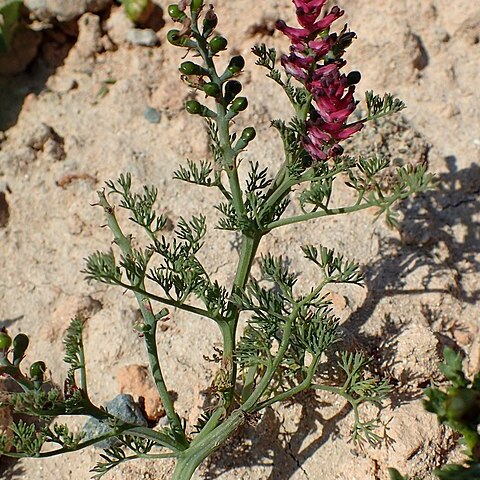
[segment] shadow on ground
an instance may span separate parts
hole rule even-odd
[[[356,346],[373,356],[373,369],[385,375],[384,359],[395,355],[395,339],[406,325],[386,317],[380,334],[374,337],[363,334],[361,329],[374,312],[381,299],[387,296],[411,297],[421,294],[438,293],[452,296],[462,302],[475,303],[480,297],[480,288],[470,291],[463,283],[464,275],[479,270],[480,236],[480,166],[473,164],[467,168],[458,171],[455,157],[446,159],[449,172],[438,176],[438,184],[436,189],[402,205],[401,241],[393,237],[385,239],[381,249],[382,255],[366,269],[366,281],[368,294],[364,302],[351,316],[346,334],[356,338]],[[256,426],[246,424],[232,441],[218,452],[209,462],[205,479],[212,480],[222,473],[227,472],[235,468],[261,466],[272,467],[268,480],[287,480],[299,471],[303,471],[306,478],[310,478],[302,465],[328,441],[335,438],[339,432],[339,423],[351,412],[348,403],[331,418],[322,417],[322,406],[326,406],[313,393],[302,393],[295,398],[295,404],[300,406],[301,410],[296,431],[292,434],[285,431],[281,414],[270,409],[266,411]],[[420,384],[418,389],[406,391],[401,390],[391,399],[394,407],[410,401],[423,395],[422,388],[427,387]],[[409,289],[406,285],[408,275],[425,265],[427,274],[423,279],[421,288]],[[445,275],[452,280],[443,288],[431,285],[437,275]],[[415,372],[408,372],[409,381],[415,378]],[[442,258],[437,255],[437,249],[442,246]],[[462,228],[463,235],[458,234],[457,228]],[[313,438],[309,443],[305,442],[307,437]],[[379,359],[379,349],[383,353]],[[265,444],[270,447],[265,451]]]

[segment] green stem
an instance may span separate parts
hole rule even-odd
[[[200,441],[179,454],[172,480],[190,480],[198,467],[202,462],[216,451],[231,435],[242,423],[244,420],[245,413],[242,408],[232,412],[228,418],[220,425],[211,432]]]
[[[331,216],[348,213],[354,212],[366,209],[371,207],[375,205],[368,203],[347,207],[343,207],[312,212],[305,214],[287,218],[278,220],[271,223],[265,226],[265,230],[270,231],[276,228],[297,223],[327,216]]]
[[[272,363],[268,365],[266,371],[254,391],[242,405],[242,409],[248,412],[253,411],[256,404],[262,396],[270,383],[272,378],[283,359],[284,356],[288,348],[293,324],[297,316],[299,306],[296,304],[286,323],[284,328],[282,340],[277,353]]]
[[[317,355],[312,361],[312,362],[308,368],[306,377],[300,384],[267,400],[256,405],[253,411],[258,411],[273,404],[287,399],[311,387],[311,383],[314,375],[318,366],[318,363],[320,359],[320,355]]]
[[[232,302],[229,305],[229,314],[227,320],[227,324],[222,330],[224,342],[223,361],[224,365],[230,373],[230,388],[225,397],[227,410],[233,401],[235,385],[237,373],[237,366],[234,360],[234,352],[236,340],[236,334],[240,312],[239,307]],[[233,284],[232,291],[233,294],[241,294],[246,285],[251,269],[255,255],[262,237],[263,236],[258,233],[252,236],[244,234],[243,237],[241,250],[236,273]]]
[[[188,446],[188,441],[185,435],[180,418],[175,411],[174,405],[164,381],[158,357],[158,353],[156,343],[156,321],[150,301],[147,296],[137,291],[133,291],[145,322],[151,328],[145,332],[145,340],[150,363],[154,379],[164,408],[176,439],[184,447]],[[98,192],[100,206],[103,207],[107,220],[108,225],[114,236],[114,240],[120,248],[124,255],[132,255],[131,239],[124,235],[118,223],[114,213],[114,209],[109,203],[104,192]],[[141,291],[145,291],[144,278],[137,278],[131,283],[139,286],[138,287]]]
[[[184,431],[181,420],[176,412],[171,398],[168,392],[160,366],[156,341],[156,321],[152,326],[151,330],[144,333],[146,347],[153,377],[168,419],[175,437],[183,446],[188,447],[189,443]]]

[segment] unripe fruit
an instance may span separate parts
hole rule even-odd
[[[242,87],[241,83],[236,80],[229,80],[225,85],[225,100],[228,104],[229,103],[241,92],[242,88]]]
[[[5,332],[0,332],[0,350],[1,350],[5,351],[9,349],[12,344],[12,340],[10,336]]]
[[[204,18],[202,35],[204,38],[208,38],[211,34],[217,25],[218,23],[218,18],[216,14],[214,13],[213,8],[210,8],[206,13]]]
[[[172,20],[177,21],[181,20],[185,17],[186,17],[185,13],[181,10],[177,4],[173,4],[168,6],[168,13]]]
[[[256,137],[256,132],[254,128],[252,127],[248,127],[244,129],[241,135],[241,139],[245,142],[248,143]]]
[[[235,112],[239,112],[245,110],[248,106],[248,101],[246,97],[237,97],[233,102],[231,108],[231,110]]]
[[[210,42],[209,46],[212,53],[216,53],[218,52],[226,49],[228,42],[226,38],[222,36],[215,36]]]
[[[203,6],[203,0],[192,0],[191,3],[191,11],[194,12],[198,12]]]
[[[186,75],[200,75],[205,74],[205,73],[204,69],[200,66],[190,61],[186,61],[181,64],[179,68],[180,72]]]
[[[241,71],[244,67],[245,66],[245,62],[244,58],[240,55],[232,57],[227,68],[231,73],[237,73]]]
[[[180,31],[176,29],[171,29],[167,34],[167,39],[172,45],[177,46],[184,46],[188,43],[189,39],[188,37],[180,36]]]
[[[201,105],[198,101],[194,100],[190,100],[186,102],[185,107],[187,112],[191,114],[200,114],[202,110],[202,106]]]
[[[16,335],[13,341],[13,365],[19,365],[23,358],[26,350],[29,344],[29,338],[24,333],[20,333]]]
[[[205,84],[202,86],[203,90],[208,96],[217,97],[220,95],[221,91],[220,87],[215,83],[213,82],[209,82]]]
[[[127,17],[135,23],[141,23],[147,20],[152,11],[153,7],[151,0],[124,0],[123,4]]]
[[[46,366],[44,362],[42,361],[38,361],[34,363],[33,363],[30,368],[30,377],[35,380],[43,380],[44,375],[46,371]]]

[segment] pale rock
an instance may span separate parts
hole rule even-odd
[[[149,47],[155,46],[160,42],[155,32],[151,29],[140,29],[134,28],[126,31],[126,39],[130,44]]]
[[[79,33],[77,41],[74,46],[70,51],[65,63],[69,65],[75,65],[84,64],[86,61],[93,60],[96,54],[102,50],[100,18],[96,15],[91,13],[85,13],[79,20],[78,24],[79,28]]]
[[[74,19],[87,12],[99,12],[104,10],[112,4],[114,0],[24,0],[24,4],[31,12],[34,17],[44,21],[49,21],[55,19],[61,22],[66,22]]]
[[[121,393],[128,393],[132,395],[140,405],[143,405],[146,416],[149,420],[156,422],[166,414],[162,404],[157,390],[152,379],[148,368],[140,365],[129,365],[119,370],[117,374],[117,382]]]

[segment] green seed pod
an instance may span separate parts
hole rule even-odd
[[[180,72],[186,75],[205,75],[207,72],[200,66],[190,61],[186,61],[181,64],[179,68]]]
[[[178,4],[173,4],[168,6],[168,13],[172,20],[177,21],[182,21],[185,17],[186,19],[186,14],[179,8]]]
[[[123,0],[123,4],[127,17],[135,23],[141,23],[147,20],[152,10],[153,6],[150,0]]]
[[[186,102],[185,107],[187,112],[191,114],[201,114],[202,110],[202,106],[198,101],[194,100],[190,100]]]
[[[236,80],[229,80],[225,85],[225,101],[228,103],[232,102],[233,99],[241,92],[242,88],[242,84]]]
[[[214,82],[209,82],[205,84],[204,84],[202,88],[205,93],[209,96],[213,97],[217,97],[220,95],[221,91],[220,87]]]
[[[234,74],[239,72],[243,69],[245,65],[245,61],[244,58],[240,55],[232,57],[227,68],[227,70]]]
[[[0,331],[0,350],[7,351],[10,347],[12,344],[12,340],[8,333],[2,331],[1,333]]]
[[[167,34],[167,39],[172,45],[177,46],[188,46],[189,40],[190,39],[186,36],[180,36],[180,31],[176,29],[171,29]]]
[[[215,36],[210,42],[209,46],[212,53],[218,53],[218,52],[226,49],[228,42],[226,38],[222,36]]]
[[[14,365],[18,365],[23,358],[26,350],[29,344],[29,339],[27,335],[21,333],[16,335],[13,341],[13,361]]]
[[[191,11],[194,13],[200,11],[203,6],[203,0],[192,0],[191,3]]]
[[[37,380],[43,381],[44,375],[46,371],[46,366],[44,362],[42,361],[38,361],[34,363],[33,363],[30,368],[30,376],[34,381]]]
[[[253,140],[256,136],[256,132],[254,128],[252,127],[248,127],[244,129],[241,135],[241,139],[247,143],[248,143]]]
[[[231,107],[232,108],[230,109],[236,113],[242,111],[244,111],[248,106],[248,101],[246,97],[237,97],[233,102]]]

